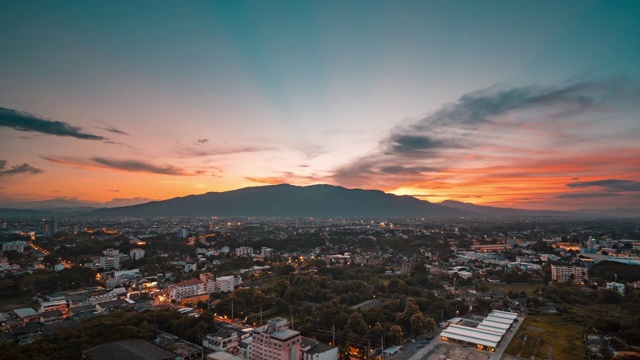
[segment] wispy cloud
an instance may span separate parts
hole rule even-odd
[[[87,133],[82,131],[80,127],[73,126],[65,122],[46,119],[29,113],[0,107],[0,126],[26,132],[34,132],[58,136],[66,136],[88,140],[108,140],[105,137]]]
[[[211,156],[228,155],[242,153],[248,153],[273,150],[276,148],[264,146],[253,146],[237,145],[219,144],[211,145],[209,139],[197,139],[193,144],[186,145],[179,141],[176,141],[177,146],[172,148],[171,152],[181,158],[204,157]]]
[[[98,129],[104,130],[115,134],[129,136],[131,135],[127,133],[110,125],[106,124],[105,125],[107,126],[99,128]]]
[[[39,174],[45,172],[42,170],[34,167],[26,163],[18,165],[11,166],[10,168],[6,169],[7,161],[5,160],[0,160],[0,177],[4,177],[9,176],[21,174]]]
[[[166,175],[189,175],[185,170],[171,165],[157,165],[137,160],[122,160],[97,157],[95,157],[90,160],[110,168],[131,172],[145,172]]]

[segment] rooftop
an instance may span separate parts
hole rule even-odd
[[[91,356],[94,360],[167,360],[172,360],[176,358],[175,354],[147,341],[139,339],[128,339],[107,343],[82,352],[85,355]]]

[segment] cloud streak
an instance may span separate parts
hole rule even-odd
[[[0,126],[14,129],[19,131],[30,132],[34,132],[58,136],[67,136],[85,140],[108,140],[106,137],[100,136],[83,132],[80,127],[73,126],[65,122],[50,120],[25,112],[0,107]]]
[[[142,160],[133,160],[129,159],[125,160],[100,157],[94,157],[87,160],[81,159],[58,158],[52,157],[43,157],[41,158],[55,164],[88,170],[103,169],[136,173],[145,173],[175,176],[219,176],[211,171],[219,172],[219,169],[198,169],[190,171],[181,167],[166,164],[160,165]]]
[[[39,174],[45,172],[42,170],[34,167],[26,163],[19,165],[12,166],[6,170],[7,160],[0,160],[0,177],[4,177],[9,176],[21,174]]]

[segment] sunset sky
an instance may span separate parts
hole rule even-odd
[[[477,204],[532,209],[640,208],[640,1],[368,1],[139,1],[82,1],[1,1],[0,10],[0,206],[59,198],[105,203],[111,205],[281,183],[304,185],[323,183],[412,195],[433,202],[451,199]]]

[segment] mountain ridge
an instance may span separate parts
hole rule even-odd
[[[47,216],[110,217],[128,216],[133,217],[194,216],[254,216],[277,217],[344,217],[348,218],[363,217],[374,217],[455,218],[467,217],[474,218],[501,217],[640,217],[640,209],[579,210],[569,211],[543,210],[533,210],[486,206],[452,200],[435,203],[418,199],[412,196],[391,194],[381,191],[321,184],[302,186],[287,184],[248,187],[222,192],[210,192],[125,206],[107,208],[81,207],[20,208],[0,208],[0,217],[43,217]]]

